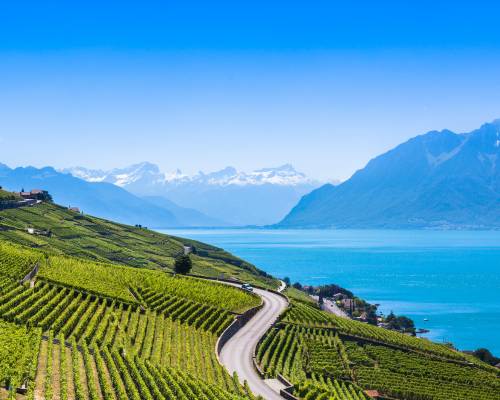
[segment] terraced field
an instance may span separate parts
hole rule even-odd
[[[386,330],[326,313],[307,303],[295,300],[275,328],[271,330],[258,347],[257,360],[268,377],[274,377],[281,374],[294,383],[296,396],[306,399],[366,399],[365,390],[376,390],[389,398],[416,400],[424,399],[457,400],[461,399],[498,400],[500,395],[500,371],[469,356],[444,345]]]
[[[183,251],[184,245],[193,246],[193,273],[211,277],[231,277],[268,287],[279,288],[279,282],[251,264],[230,254],[222,249],[192,240],[161,234],[147,229],[134,227],[116,223],[88,215],[77,214],[55,204],[45,203],[32,207],[2,210],[0,214],[0,238],[9,242],[40,249],[49,254],[70,256],[93,261],[136,267],[166,270],[171,271],[174,263],[174,258]],[[50,232],[50,236],[40,235],[32,235],[27,232],[28,227],[43,231]]]
[[[199,243],[75,214],[55,205],[43,204],[36,207],[1,211],[0,216],[0,399],[39,400],[164,400],[190,400],[255,399],[247,385],[240,383],[237,376],[230,376],[217,360],[215,349],[218,337],[236,316],[260,304],[259,297],[229,286],[192,277],[174,276],[171,270],[173,260],[186,244],[194,246],[195,273],[207,276],[229,276],[275,288],[278,282],[249,264],[219,249]],[[288,289],[291,306],[261,341],[256,351],[256,360],[268,378],[283,376],[294,384],[293,392],[297,398],[307,400],[368,400],[367,390],[375,390],[387,398],[405,400],[498,400],[500,391],[499,370],[450,347],[321,312],[302,291]],[[26,226],[52,231],[50,236],[29,235]]]
[[[9,397],[14,398],[16,389],[24,385],[27,389],[27,398],[46,399],[228,399],[253,398],[252,394],[224,369],[216,359],[215,346],[218,336],[232,321],[235,315],[260,303],[256,296],[228,286],[192,278],[175,277],[164,272],[99,263],[68,257],[46,256],[27,248],[2,242],[0,249],[0,383],[9,390]],[[42,265],[35,280],[22,284],[14,276],[22,277],[38,263]]]

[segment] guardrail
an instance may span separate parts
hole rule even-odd
[[[216,345],[216,353],[219,364],[223,365],[222,364],[219,359],[220,354],[223,346],[246,324],[264,305],[262,300],[261,304],[248,310],[242,314],[238,315],[232,323],[226,328],[218,339]]]
[[[293,395],[294,387],[295,386],[284,377],[280,374],[279,375],[278,373],[277,378],[284,386],[285,384],[285,388],[280,390],[280,395],[284,398],[288,400],[300,400],[295,396]]]

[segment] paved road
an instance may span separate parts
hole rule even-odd
[[[322,309],[325,311],[329,312],[336,315],[340,317],[348,318],[350,317],[333,302],[333,301],[325,299],[323,305]]]
[[[265,400],[283,400],[276,388],[272,388],[266,384],[254,369],[252,357],[256,346],[259,340],[271,326],[276,319],[287,307],[287,301],[282,297],[278,295],[264,290],[254,289],[254,292],[262,298],[264,302],[263,308],[236,334],[223,346],[220,356],[221,361],[231,374],[236,370],[241,382],[247,381],[253,393],[257,395],[261,395]]]

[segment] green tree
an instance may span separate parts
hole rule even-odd
[[[192,263],[191,259],[189,255],[180,255],[175,259],[174,270],[177,273],[182,274],[186,274],[190,272],[192,268]]]

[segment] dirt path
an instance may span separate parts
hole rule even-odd
[[[47,343],[44,339],[41,342],[38,360],[37,367],[37,373],[35,379],[35,383],[34,396],[35,400],[44,400],[44,391],[46,371],[47,353]]]

